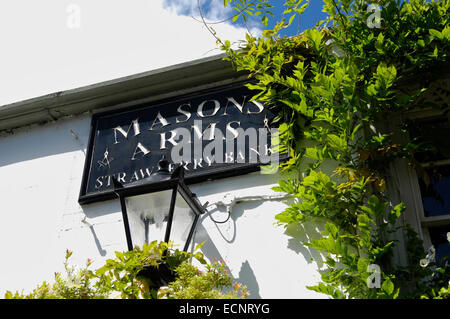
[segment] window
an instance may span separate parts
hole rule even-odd
[[[423,151],[415,153],[417,181],[420,195],[420,201],[421,205],[417,205],[419,221],[424,241],[427,246],[433,245],[435,249],[435,260],[438,265],[449,262],[450,254],[450,246],[448,242],[447,233],[450,233],[450,124],[449,117],[445,115],[441,115],[422,119],[416,119],[410,123],[410,133],[412,138],[423,147]]]

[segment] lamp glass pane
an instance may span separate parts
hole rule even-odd
[[[137,246],[142,247],[143,243],[148,243],[155,240],[162,241],[164,240],[170,208],[170,203],[173,190],[168,190],[152,193],[129,197],[125,199],[130,227],[130,229],[133,246]]]
[[[170,235],[170,239],[173,243],[175,248],[183,250],[190,232],[196,216],[195,214],[181,195],[178,192],[176,199],[173,219],[171,231]]]

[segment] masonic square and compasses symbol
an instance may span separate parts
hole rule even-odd
[[[99,164],[99,168],[108,166],[108,168],[110,164],[113,160],[113,158],[111,157],[109,157],[109,153],[108,148],[106,148],[103,159],[96,162]]]

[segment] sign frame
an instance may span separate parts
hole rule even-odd
[[[209,94],[224,92],[235,89],[243,88],[248,81],[239,81],[226,85],[222,85],[211,88],[197,90],[193,92],[156,100],[152,102],[140,102],[128,104],[126,107],[99,112],[92,115],[90,127],[90,131],[87,149],[78,201],[81,205],[114,199],[116,196],[112,189],[90,193],[87,192],[89,176],[91,172],[91,167],[93,159],[93,152],[97,129],[98,120],[106,116],[111,116],[134,111],[152,109],[168,103],[174,104],[180,101],[205,96]],[[195,175],[186,175],[185,180],[186,184],[191,184],[203,182],[241,175],[259,171],[262,163],[232,163],[226,167],[209,168],[206,172],[196,172]],[[289,154],[279,154],[279,162],[283,161],[289,158]],[[153,186],[147,185],[148,190]],[[265,105],[264,109],[268,109]],[[155,188],[154,191],[159,190]]]

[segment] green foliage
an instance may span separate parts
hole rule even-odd
[[[436,291],[433,289],[430,290],[432,291],[428,294],[430,295],[423,295],[422,294],[421,299],[450,299],[450,280],[447,285],[440,288],[436,294]]]
[[[66,253],[64,265],[67,274],[64,276],[60,273],[55,273],[55,282],[52,284],[44,282],[37,287],[28,294],[25,295],[18,292],[13,293],[9,291],[6,292],[4,298],[7,299],[103,299],[108,297],[107,293],[102,291],[95,284],[95,277],[94,272],[89,269],[93,261],[88,260],[86,266],[78,270],[73,266],[69,265],[68,261],[72,254],[73,253],[67,249]]]
[[[142,248],[136,246],[133,251],[115,252],[116,258],[106,260],[105,265],[95,271],[88,270],[92,263],[89,259],[84,269],[76,270],[74,266],[69,266],[68,261],[73,252],[67,251],[65,263],[66,277],[59,273],[55,273],[55,283],[51,284],[44,282],[28,294],[6,291],[4,299],[102,299],[111,298],[134,299],[167,298],[225,298],[230,299],[247,297],[248,293],[245,286],[233,282],[232,278],[227,272],[223,263],[216,263],[208,264],[201,252],[196,252],[202,245],[198,245],[192,254],[178,249],[173,249],[170,243],[154,241],[148,244],[144,244]],[[175,274],[175,281],[169,285],[170,289],[163,287],[159,289],[155,288],[148,278],[139,273],[148,265],[157,267],[164,262]],[[189,262],[194,258],[208,270],[203,273]],[[223,293],[228,288],[229,292]]]
[[[291,159],[280,166],[292,176],[280,181],[275,190],[289,194],[297,199],[276,216],[278,224],[287,226],[312,220],[322,220],[325,224],[322,238],[308,240],[305,244],[323,253],[325,269],[321,273],[322,282],[310,289],[338,298],[377,298],[418,297],[431,289],[444,296],[448,292],[445,280],[432,285],[426,279],[433,273],[420,267],[418,257],[424,253],[412,228],[398,226],[397,221],[406,208],[402,202],[394,206],[389,202],[386,190],[386,170],[391,160],[401,157],[414,162],[413,154],[422,146],[410,141],[404,144],[395,144],[391,142],[392,133],[382,131],[382,122],[392,115],[420,107],[414,103],[428,87],[416,75],[432,77],[436,70],[448,66],[450,1],[429,1],[421,0],[399,1],[377,1],[380,17],[376,22],[369,1],[341,0],[324,0],[323,10],[329,16],[316,27],[290,38],[279,37],[279,31],[290,26],[294,17],[308,9],[302,1],[283,1],[284,14],[272,30],[264,30],[259,38],[248,35],[238,50],[231,49],[229,43],[221,46],[237,70],[248,72],[251,81],[247,86],[256,93],[253,97],[274,108],[277,114],[281,147],[290,150]],[[410,267],[402,268],[392,263],[392,254],[396,243],[394,233],[406,233],[411,261]],[[368,281],[370,274],[367,270],[370,264],[380,265],[382,282],[378,288],[369,288]],[[409,83],[424,85],[415,92],[404,93],[403,88]],[[334,163],[337,167],[331,176],[324,171],[325,163]],[[241,1],[242,7],[259,1]],[[417,286],[406,288],[412,279]],[[238,9],[239,15],[245,15],[245,10]],[[379,23],[377,28],[371,21]]]
[[[178,278],[166,288],[161,288],[158,294],[158,298],[177,299],[243,299],[247,298],[249,294],[246,287],[237,282],[233,282],[232,278],[228,271],[224,262],[215,260],[212,264],[206,264],[206,270],[202,271],[197,267],[189,263],[184,262],[175,269]]]
[[[144,266],[148,265],[156,267],[159,267],[159,263],[167,262],[169,269],[174,269],[183,262],[193,257],[197,258],[200,262],[205,262],[201,253],[192,254],[176,249],[172,249],[170,244],[163,242],[154,241],[148,244],[144,244],[142,248],[136,246],[132,251],[120,252],[116,252],[116,259],[107,259],[105,265],[96,271],[96,275],[98,278],[98,285],[101,291],[108,292],[120,292],[120,297],[128,299],[149,298],[154,298],[158,292],[152,286],[151,282],[139,275]]]

